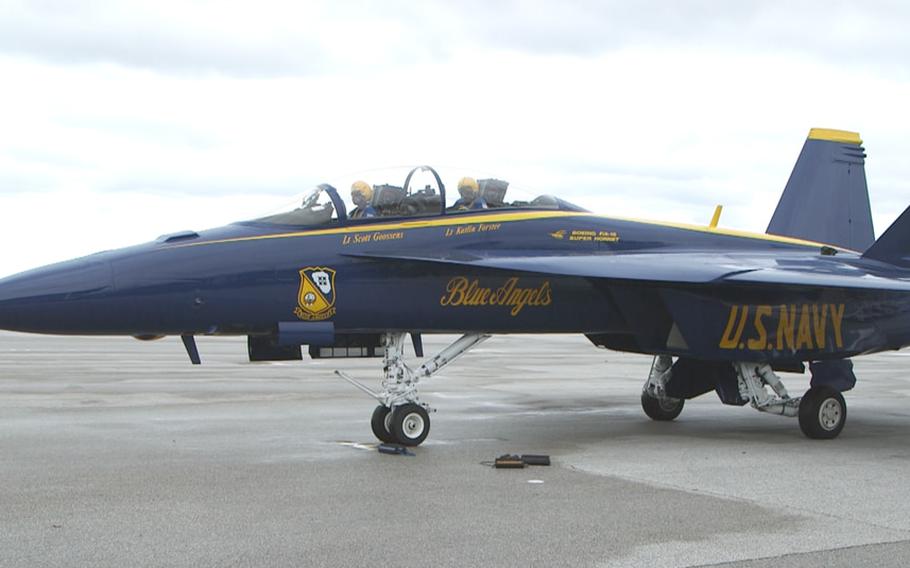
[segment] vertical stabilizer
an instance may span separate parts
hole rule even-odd
[[[870,248],[863,254],[863,258],[869,258],[905,267],[910,267],[910,206],[900,216]]]
[[[866,250],[875,240],[864,167],[865,153],[858,133],[836,130],[812,128],[767,229],[766,233],[809,240],[860,251]]]

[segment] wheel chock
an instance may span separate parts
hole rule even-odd
[[[551,466],[550,457],[547,455],[541,455],[525,454],[521,456],[521,459],[525,464],[535,466]]]
[[[511,469],[524,468],[526,465],[519,455],[510,455],[506,454],[498,457],[494,461],[494,468],[507,468]]]
[[[394,455],[415,456],[416,454],[410,451],[409,451],[407,447],[399,444],[380,443],[377,448],[380,453]]]

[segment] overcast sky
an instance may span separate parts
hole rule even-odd
[[[904,2],[551,1],[201,2],[0,0],[0,275],[101,250],[147,241],[170,231],[207,228],[265,213],[316,183],[383,166],[427,163],[477,169],[606,214],[706,223],[716,203],[726,205],[721,225],[760,232],[765,228],[811,126],[860,131],[869,155],[866,168],[878,234],[910,203],[910,8]]]

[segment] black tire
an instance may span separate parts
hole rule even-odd
[[[392,433],[389,429],[391,409],[383,405],[379,405],[374,409],[371,420],[371,427],[374,434],[380,441],[387,443],[397,443],[397,441]]]
[[[684,399],[679,399],[669,398],[659,399],[646,392],[642,392],[641,397],[641,404],[645,414],[653,420],[658,421],[672,421],[680,414],[683,409],[685,401]]]
[[[845,401],[841,393],[831,387],[821,386],[810,388],[801,399],[799,409],[799,426],[806,437],[813,439],[832,439],[837,437],[841,432],[845,424],[847,415],[847,409]]]
[[[412,447],[420,445],[428,436],[430,428],[430,420],[427,411],[420,405],[409,403],[393,408],[390,424],[390,429],[399,444]]]

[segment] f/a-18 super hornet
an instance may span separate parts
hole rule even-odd
[[[168,234],[152,242],[44,267],[0,280],[0,329],[53,334],[129,335],[144,340],[179,334],[193,363],[200,363],[196,335],[247,335],[251,361],[301,360],[303,345],[313,358],[382,357],[381,383],[374,389],[338,373],[378,401],[370,424],[379,440],[418,446],[430,431],[429,407],[417,396],[420,383],[493,334],[578,333],[602,348],[651,355],[655,358],[640,397],[645,413],[654,420],[674,420],[687,400],[714,390],[723,403],[794,417],[809,438],[835,438],[847,419],[843,394],[856,384],[850,357],[910,345],[910,208],[876,241],[874,237],[859,134],[844,131],[812,129],[764,235],[721,229],[716,217],[706,226],[640,221],[594,214],[549,194],[526,200],[510,196],[508,181],[462,178],[456,196],[436,170],[422,165],[401,178],[354,183],[351,204],[331,184],[318,185],[290,210],[206,231]],[[463,334],[442,352],[418,365],[404,359],[409,335],[418,358],[423,358],[422,334]],[[801,397],[790,395],[777,373],[809,373],[809,388]]]

